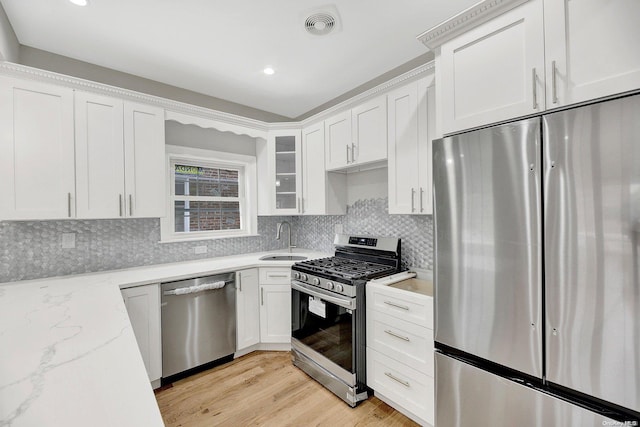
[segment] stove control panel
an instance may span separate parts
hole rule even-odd
[[[293,280],[299,282],[333,292],[346,296],[351,297],[356,297],[356,286],[346,283],[340,283],[320,277],[309,275],[296,271],[292,271],[291,276]]]

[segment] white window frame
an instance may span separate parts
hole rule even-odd
[[[161,242],[172,242],[204,240],[257,235],[257,185],[256,158],[252,156],[177,146],[166,145],[167,189],[167,215],[161,219]],[[173,165],[183,163],[190,166],[194,166],[218,168],[226,168],[239,170],[239,178],[240,184],[238,198],[240,202],[241,226],[240,230],[222,230],[183,232],[175,232],[175,169]]]

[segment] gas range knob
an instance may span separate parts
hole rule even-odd
[[[325,284],[327,285],[327,289],[332,290],[334,289],[334,284],[331,282],[329,281]]]
[[[312,282],[313,282],[313,284],[317,286],[320,285],[320,279],[318,278],[314,278]]]
[[[300,279],[300,273],[296,272],[295,271],[293,275],[294,279]]]
[[[303,281],[307,281],[308,277],[306,274],[302,273],[301,275],[300,273],[300,279]]]
[[[334,288],[335,291],[338,292],[342,292],[344,289],[342,285],[340,284],[336,284]]]

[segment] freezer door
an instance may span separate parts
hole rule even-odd
[[[640,254],[640,96],[634,96],[549,115],[544,118],[545,146],[544,155],[545,229],[544,234],[545,244],[547,375],[549,381],[640,412]]]
[[[537,377],[542,377],[542,357],[540,223],[540,118],[528,120],[438,140],[433,143],[433,166],[435,226],[435,341]]]
[[[567,402],[504,378],[498,376],[437,352],[435,357],[436,377],[436,426],[459,427],[501,426],[537,427],[563,426],[598,427],[623,424]]]

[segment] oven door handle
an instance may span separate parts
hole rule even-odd
[[[347,309],[355,310],[356,308],[355,298],[342,298],[334,296],[305,284],[300,282],[292,281],[291,285],[292,289],[296,290],[303,293],[320,299]]]

